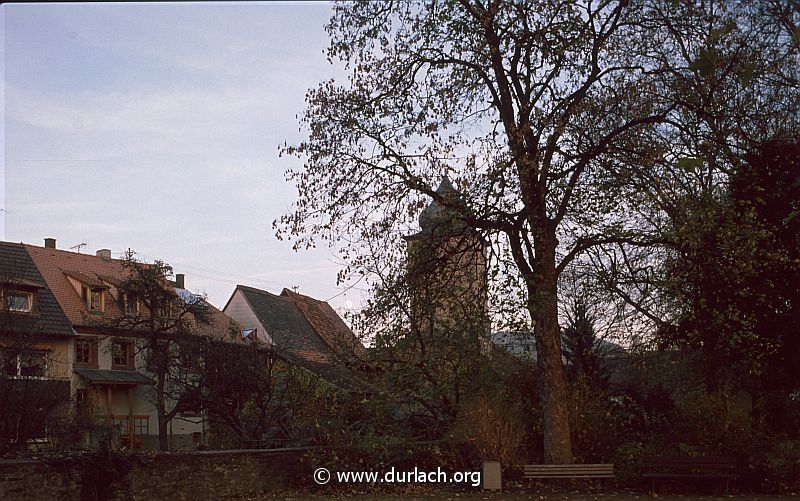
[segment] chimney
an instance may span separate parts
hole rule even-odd
[[[45,238],[44,240],[44,244],[45,248],[49,248],[54,249],[56,248],[56,239],[52,238]]]
[[[178,273],[180,274],[175,274],[175,276],[176,288],[185,289],[185,274]]]
[[[111,250],[109,249],[100,249],[96,251],[96,256],[105,259],[110,260],[111,258]]]

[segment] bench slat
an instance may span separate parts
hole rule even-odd
[[[652,468],[663,467],[670,467],[674,468],[685,467],[736,467],[738,463],[737,458],[713,457],[700,457],[696,458],[674,457],[649,457],[643,458],[640,463],[642,467],[648,467]]]
[[[564,470],[542,470],[532,469],[530,470],[526,469],[525,472],[527,474],[560,474],[583,473],[613,473],[613,469],[586,469]]]
[[[570,469],[593,468],[613,468],[613,464],[576,464],[572,465],[568,464],[552,464],[550,465],[526,465],[523,467],[530,469]]]
[[[556,465],[524,465],[524,478],[614,478],[613,468],[613,464],[558,464]]]
[[[530,469],[526,469],[525,472],[528,473],[554,474],[573,473],[578,473],[582,472],[587,473],[592,473],[596,472],[603,473],[609,473],[613,472],[613,469],[586,469],[564,470],[546,470]]]
[[[553,471],[531,470],[526,470],[525,473],[527,475],[532,475],[536,474],[541,475],[558,475],[581,474],[613,474],[613,470],[583,470],[561,471]]]
[[[612,470],[612,467],[584,467],[562,468],[541,468],[535,467],[531,468],[529,467],[525,467],[526,470],[547,471],[567,471],[590,470]]]
[[[737,474],[715,473],[698,473],[694,474],[688,473],[653,473],[651,474],[643,474],[641,478],[737,478]]]
[[[613,466],[613,463],[553,463],[549,464],[528,464],[523,466],[530,467],[570,467],[593,466]]]
[[[578,475],[552,475],[548,476],[532,475],[525,475],[524,478],[527,479],[611,479],[615,478],[614,475],[584,475],[580,474]]]

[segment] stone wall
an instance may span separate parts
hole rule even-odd
[[[311,466],[305,458],[309,449],[278,449],[274,450],[202,451],[186,453],[114,454],[109,458],[93,455],[64,459],[34,460],[0,460],[0,500],[79,500],[83,499],[138,500],[162,499],[195,501],[259,495],[311,482]],[[128,473],[115,474],[113,469],[121,465],[120,469]]]

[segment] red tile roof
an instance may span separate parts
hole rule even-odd
[[[309,297],[284,288],[281,295],[292,301],[323,341],[338,355],[343,356],[354,355],[362,360],[366,354],[366,349],[358,338],[327,302]]]
[[[91,287],[103,283],[98,275],[117,276],[124,279],[125,273],[120,260],[109,260],[95,256],[56,249],[39,247],[26,244],[24,246],[30,256],[67,317],[74,326],[87,325],[94,314],[85,305],[80,295],[73,286],[68,277],[71,276],[77,280],[83,282],[81,277],[85,277],[92,282],[85,284]],[[115,301],[105,298],[106,315],[118,315],[120,312],[116,305]]]
[[[100,318],[113,318],[121,314],[116,298],[107,293],[104,303],[104,312],[100,314],[89,309],[83,301],[79,293],[69,280],[68,275],[90,287],[105,286],[112,286],[116,287],[126,279],[128,272],[124,267],[122,260],[106,258],[57,249],[40,247],[24,244],[24,246],[65,315],[74,326],[96,327]],[[213,324],[200,326],[198,330],[203,334],[229,340],[228,331],[233,324],[232,320],[221,311],[209,304],[212,314]]]

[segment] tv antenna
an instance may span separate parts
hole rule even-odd
[[[81,253],[82,248],[88,244],[86,242],[82,242],[78,244],[71,247],[69,248],[72,250],[76,250],[76,252]]]

